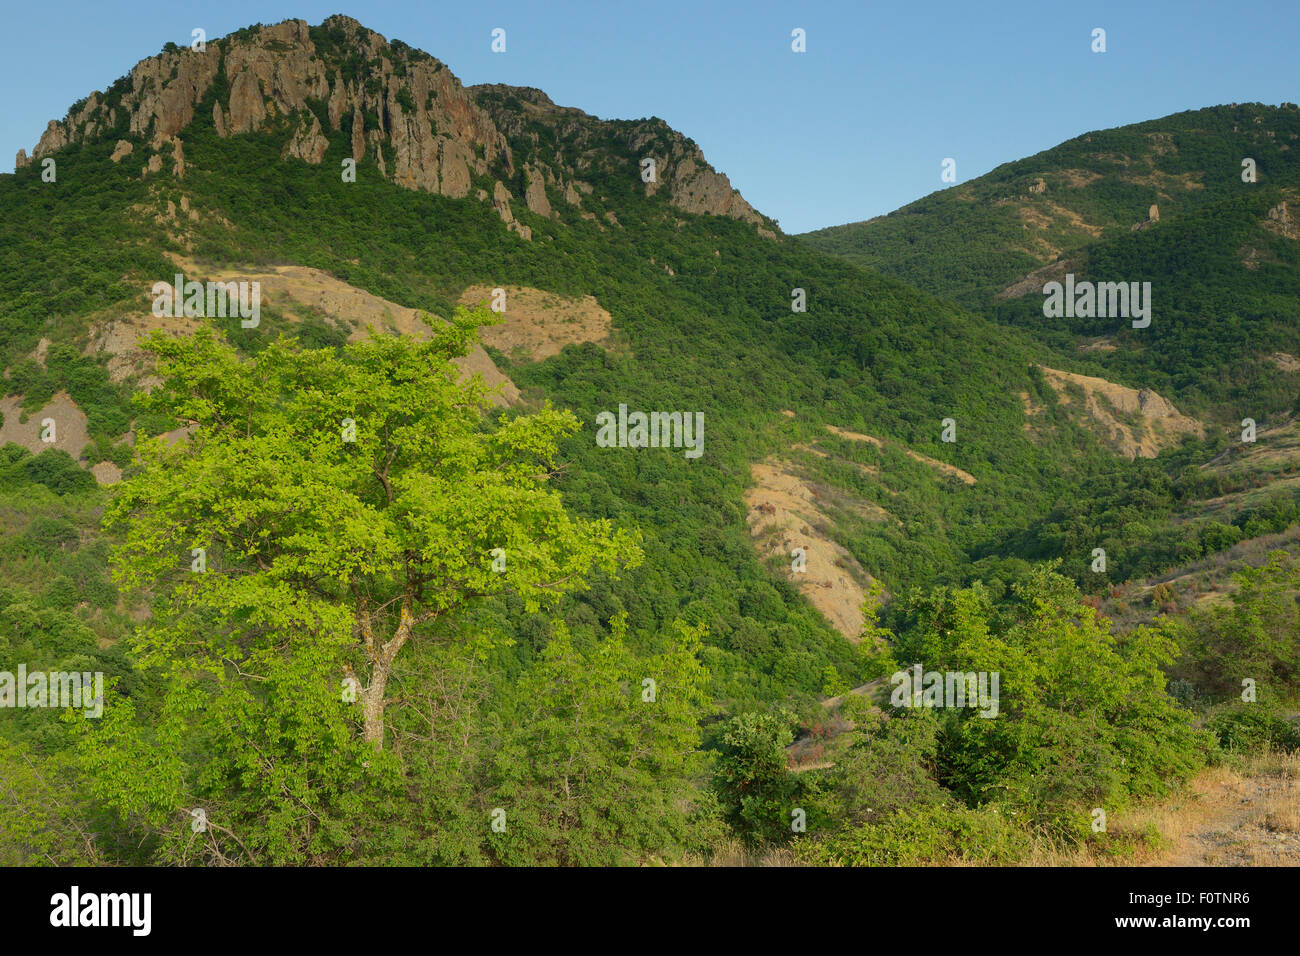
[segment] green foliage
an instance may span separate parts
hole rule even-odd
[[[1286,716],[1276,705],[1261,701],[1252,703],[1238,702],[1220,706],[1211,712],[1206,725],[1224,751],[1254,753],[1268,750],[1281,751],[1294,751],[1300,748],[1300,727]]]
[[[66,867],[102,864],[106,861],[95,840],[108,835],[96,825],[96,815],[74,764],[63,758],[43,758],[22,744],[10,742],[0,735],[0,866],[57,866]]]
[[[995,808],[973,809],[935,804],[921,807],[896,810],[878,823],[849,828],[829,838],[801,844],[796,852],[801,862],[814,865],[857,866],[908,866],[961,863],[990,866],[1014,863],[1025,855],[1027,844],[1025,834]]]
[[[71,495],[86,492],[96,487],[95,479],[90,473],[80,467],[74,459],[63,450],[50,448],[34,456],[28,455],[17,463],[27,481],[45,486],[58,495]],[[9,470],[13,469],[16,465],[10,465]]]
[[[861,739],[837,758],[834,768],[825,773],[828,793],[825,816],[844,827],[879,822],[898,810],[948,802],[950,798],[935,780],[939,723],[931,710],[915,710],[888,716],[871,712],[855,719]]]
[[[798,806],[799,782],[789,769],[785,749],[793,740],[794,717],[787,710],[774,713],[744,713],[729,719],[721,735],[721,747],[717,761],[714,786],[725,818],[737,833],[750,840],[785,841],[791,834],[792,813]]]
[[[1026,821],[1071,836],[1078,806],[1117,806],[1135,797],[1164,794],[1204,765],[1207,743],[1191,726],[1191,716],[1167,696],[1162,668],[1175,658],[1173,639],[1158,630],[1140,627],[1118,639],[1110,633],[1109,622],[1079,600],[1079,593],[1067,580],[1040,569],[1025,582],[1012,586],[1010,599],[996,606],[983,585],[955,591],[941,589],[910,603],[911,626],[900,635],[897,657],[904,664],[921,663],[927,671],[996,672],[1000,680],[998,716],[984,718],[977,709],[947,709],[942,713],[937,755],[938,780],[971,806],[994,804],[1019,812]]]
[[[382,752],[388,734],[387,704],[428,690],[416,676],[394,668],[406,644],[452,644],[475,605],[512,598],[523,615],[552,607],[586,580],[640,560],[634,536],[603,521],[573,519],[547,484],[556,467],[558,439],[576,426],[572,416],[549,409],[483,424],[488,392],[477,378],[460,384],[453,360],[470,349],[479,315],[458,312],[452,324],[437,327],[428,341],[380,335],[338,350],[303,350],[282,339],[245,361],[208,331],[183,340],[154,336],[161,384],[139,402],[194,424],[187,442],[143,441],[140,468],[123,486],[105,520],[124,535],[114,555],[119,584],[152,592],[153,618],[130,638],[135,656],[168,685],[158,722],[137,721],[128,700],[111,698],[112,716],[87,735],[81,751],[99,796],[125,818],[138,817],[167,861],[224,860],[302,864],[337,859],[375,819],[363,814],[367,793],[391,800],[404,787],[402,754]],[[584,767],[593,788],[617,783],[616,758],[643,781],[655,770],[684,773],[703,678],[689,642],[661,665],[668,696],[658,711],[643,711]],[[522,830],[573,828],[565,809],[524,801],[564,773],[539,762],[534,777],[515,782]],[[546,697],[557,668],[580,668],[561,638],[526,695],[552,710],[529,727],[557,727],[577,713],[571,700]],[[657,830],[635,815],[615,830],[640,847],[683,833],[657,803],[640,811],[662,821]],[[193,844],[182,810],[205,807],[215,827],[210,842]],[[531,852],[581,860],[613,850],[601,843],[553,850],[557,836]],[[633,807],[621,788],[606,799],[621,813]],[[207,551],[205,568],[189,566],[195,548]],[[558,769],[575,753],[565,748],[553,755]],[[504,569],[494,568],[495,548],[507,556]]]
[[[1180,674],[1214,695],[1238,696],[1246,679],[1253,680],[1261,692],[1290,698],[1300,692],[1300,605],[1295,597],[1300,588],[1300,561],[1283,552],[1273,552],[1263,567],[1246,567],[1233,577],[1234,588],[1227,603],[1196,612],[1177,628],[1186,658],[1180,665]]]
[[[669,646],[657,656],[637,659],[627,648],[620,624],[612,635],[585,652],[578,649],[566,629],[560,626],[536,665],[520,679],[508,720],[513,728],[493,756],[494,799],[504,810],[505,830],[489,837],[491,858],[508,865],[568,864],[591,865],[627,865],[657,854],[702,848],[718,831],[710,829],[706,803],[693,784],[703,770],[698,721],[708,703],[708,679],[699,661],[700,631],[678,624]]]

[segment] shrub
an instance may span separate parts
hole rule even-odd
[[[729,720],[722,736],[722,753],[718,759],[715,786],[725,817],[740,835],[750,840],[785,840],[790,834],[790,814],[795,805],[796,779],[789,769],[785,749],[793,740],[794,716],[786,710],[774,714],[746,713]]]
[[[795,850],[801,862],[818,865],[865,866],[909,866],[958,862],[989,864],[1011,864],[1021,858],[1027,850],[1027,836],[1012,824],[998,808],[974,809],[935,805],[899,810],[880,823],[860,826],[825,839],[803,843]]]
[[[96,486],[95,478],[87,471],[81,468],[73,458],[61,449],[49,449],[25,462],[26,475],[30,481],[43,485],[60,495],[76,494],[90,490]]]
[[[1266,750],[1280,750],[1291,751],[1300,749],[1300,727],[1286,719],[1279,709],[1265,702],[1248,703],[1235,703],[1217,708],[1207,720],[1207,728],[1214,734],[1223,750],[1231,752],[1254,753]]]

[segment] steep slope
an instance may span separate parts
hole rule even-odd
[[[352,161],[374,165],[380,175],[401,186],[456,198],[471,196],[490,204],[523,239],[532,237],[529,228],[515,221],[512,205],[550,218],[567,206],[590,218],[608,211],[603,195],[584,202],[595,191],[588,179],[610,173],[625,158],[654,160],[654,175],[643,184],[646,196],[663,189],[670,202],[688,212],[721,214],[759,224],[763,220],[704,159],[694,144],[656,119],[607,125],[575,109],[559,109],[538,91],[499,87],[464,88],[441,62],[396,40],[391,43],[346,16],[333,16],[315,28],[300,20],[242,30],[197,50],[172,46],[159,55],[139,62],[127,77],[75,104],[62,121],[51,121],[30,157],[20,149],[15,164],[17,170],[71,145],[118,135],[113,160],[141,163],[144,172],[159,172],[167,155],[178,180],[185,172],[182,135],[197,118],[208,119],[220,138],[265,130],[285,134],[281,155],[319,166],[329,148],[328,132],[346,135]],[[568,150],[563,155],[553,148],[558,133]],[[511,143],[525,146],[517,158]],[[544,141],[537,130],[551,131]]]
[[[941,190],[880,218],[808,232],[801,238],[818,248],[899,277],[915,285],[974,307],[984,306],[994,294],[1041,266],[1066,260],[1097,242],[1148,227],[1153,222],[1165,222],[1243,192],[1243,159],[1254,160],[1257,186],[1277,187],[1300,184],[1300,107],[1235,104],[1180,113],[1138,124],[1088,133],[1035,155],[1003,165],[981,177]]]
[[[1044,284],[1060,278],[1043,274],[1003,292],[983,310],[1002,323],[1025,329],[1100,375],[1134,387],[1156,389],[1190,413],[1235,425],[1247,417],[1259,421],[1294,408],[1300,384],[1293,358],[1300,349],[1300,241],[1290,235],[1298,189],[1256,185],[1239,196],[1214,202],[1178,216],[1163,217],[1150,228],[1103,240],[1080,252],[1068,269],[1078,282],[1150,282],[1150,325],[1137,329],[1125,317],[1076,316],[1044,317]],[[1067,272],[1059,263],[1050,269]]]
[[[371,316],[399,331],[413,327],[413,309],[448,318],[459,302],[506,291],[505,337],[484,358],[517,389],[515,409],[549,401],[575,411],[585,428],[563,448],[567,466],[557,484],[574,510],[642,529],[647,560],[619,581],[599,581],[565,609],[571,625],[593,630],[624,609],[640,629],[668,625],[676,616],[708,625],[715,698],[727,709],[783,698],[811,709],[829,668],[850,685],[861,683],[863,661],[853,646],[855,588],[878,579],[889,592],[967,576],[971,557],[994,562],[1013,580],[1015,535],[1114,473],[1117,464],[1100,439],[1065,415],[1047,435],[1030,435],[1021,392],[1046,400],[1035,364],[1064,369],[1068,357],[944,301],[781,236],[709,167],[692,143],[657,120],[602,121],[553,104],[537,91],[492,86],[465,89],[434,59],[337,17],[317,28],[293,21],[211,42],[206,52],[166,51],[75,109],[43,137],[35,161],[0,179],[0,309],[0,357],[16,417],[38,412],[62,392],[86,415],[83,465],[129,468],[133,434],[166,432],[181,423],[140,417],[129,397],[149,379],[148,365],[120,358],[134,346],[110,333],[138,315],[156,281],[241,277],[265,283],[260,327],[246,330],[236,318],[200,317],[248,353],[285,331],[321,348],[340,344]],[[796,460],[800,482],[833,505],[832,520],[808,522],[827,542],[802,580],[785,563],[766,568],[752,537],[745,497],[768,460]],[[595,443],[595,416],[620,407],[704,415],[703,455],[689,459],[680,448],[601,448]],[[544,629],[500,608],[496,624],[517,643],[502,655],[526,662],[544,642]],[[552,302],[598,303],[598,334],[576,334]],[[799,595],[810,579],[836,587],[830,621]],[[1053,555],[1083,561],[1090,548],[1073,541]],[[41,179],[43,160],[57,162],[57,182]],[[806,292],[806,312],[791,308],[795,289]],[[642,176],[646,157],[656,160],[653,183]]]
[[[1300,348],[1300,330],[1295,303],[1300,294],[1300,242],[1295,224],[1300,185],[1300,107],[1235,104],[1177,114],[1141,124],[1090,133],[867,222],[829,228],[800,237],[815,247],[881,270],[1028,332],[1053,348],[1073,356],[1079,372],[1107,378],[1127,387],[1155,389],[1194,414],[1228,423],[1292,409],[1298,385],[1290,359]],[[1045,314],[1044,301],[1048,283],[1150,283],[1149,325],[1099,310]]]

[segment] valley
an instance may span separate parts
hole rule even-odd
[[[791,236],[742,196],[690,138],[658,119],[603,120],[525,86],[463,84],[433,55],[340,17],[252,26],[193,49],[171,45],[71,107],[0,180],[0,663],[105,674],[105,715],[73,731],[49,713],[16,712],[0,726],[0,861],[10,865],[624,865],[777,861],[813,865],[1248,865],[1295,861],[1291,795],[1300,687],[1300,249],[1294,224],[1300,111],[1293,105],[1222,105],[1087,134],[867,221]],[[890,676],[920,666],[935,674],[994,674],[990,707],[892,707]],[[153,305],[179,280],[250,292],[245,309]],[[195,806],[215,827],[190,829]]]

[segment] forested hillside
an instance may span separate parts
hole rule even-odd
[[[807,863],[1015,862],[1051,840],[1131,855],[1147,837],[1090,831],[1090,810],[1160,797],[1235,748],[1297,742],[1280,709],[1296,693],[1294,562],[1281,556],[1221,604],[1120,632],[1094,612],[1101,593],[1295,523],[1293,490],[1208,511],[1203,501],[1289,476],[1293,461],[1208,474],[1197,466],[1235,451],[1224,422],[1292,411],[1295,370],[1220,375],[1257,352],[1294,350],[1295,239],[1261,227],[1285,192],[1267,177],[1246,197],[1206,181],[1172,194],[1157,228],[1128,231],[1137,185],[1079,190],[1076,213],[1103,227],[1103,242],[1060,246],[1087,258],[1079,274],[1158,273],[1164,297],[1140,347],[1078,354],[1078,340],[1116,332],[1084,321],[1044,333],[1033,294],[989,306],[986,297],[1044,262],[968,239],[945,261],[962,231],[1000,238],[1015,218],[994,197],[1053,176],[1038,156],[969,190],[990,219],[931,234],[911,220],[956,197],[928,197],[871,260],[783,235],[704,162],[693,142],[656,120],[600,121],[524,88],[462,87],[433,57],[335,18],[251,28],[198,52],[169,49],[74,109],[0,187],[0,362],[5,368],[0,581],[0,669],[103,671],[109,683],[102,720],[29,709],[0,720],[0,861],[10,863],[604,864],[707,861],[722,847],[787,844]],[[1164,188],[1251,142],[1262,172],[1292,168],[1256,134],[1294,137],[1300,113],[1235,107],[1157,153]],[[916,664],[1002,674],[1001,717],[889,707],[861,685]],[[1140,451],[1126,456],[1049,370],[1083,371],[1162,393],[1198,419],[1116,412]],[[260,320],[157,312],[152,288],[179,272],[192,281],[264,279]],[[597,422],[622,407],[703,417],[699,456],[677,447],[607,447]],[[1052,156],[1051,167],[1165,141],[1138,127]],[[826,760],[796,773],[785,753],[797,736],[826,739]],[[1261,708],[1229,707],[1239,671],[1260,681]],[[1224,250],[1243,242],[1255,250],[1244,279],[1234,273]],[[502,310],[473,309],[480,290],[511,290]],[[1228,617],[1253,622],[1243,637],[1226,635]],[[1171,697],[1166,674],[1197,692]],[[62,438],[37,437],[49,417]],[[929,243],[914,260],[896,248]]]
[[[1186,112],[1130,126],[1093,132],[927,196],[882,218],[819,230],[800,237],[811,246],[886,273],[1030,333],[1064,352],[1077,352],[1077,367],[1131,386],[1153,388],[1194,413],[1258,419],[1293,408],[1296,382],[1289,361],[1274,358],[1300,352],[1300,330],[1295,304],[1300,282],[1295,203],[1300,192],[1300,110],[1294,105],[1233,104]],[[1152,282],[1153,315],[1150,327],[1137,329],[1114,317],[1046,318],[1042,312],[1044,284],[1063,279],[1068,271],[1081,281]]]

